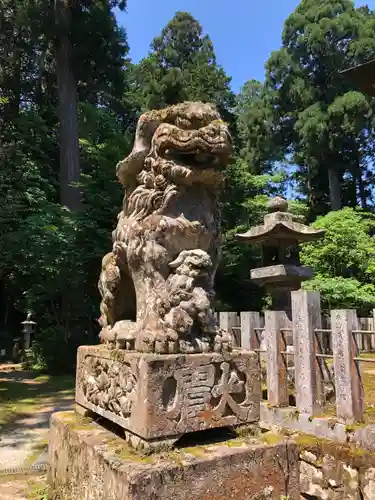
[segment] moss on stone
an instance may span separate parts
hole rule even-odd
[[[345,427],[345,431],[348,433],[353,433],[357,430],[362,429],[368,426],[368,424],[364,422],[356,422],[358,423],[347,425]]]
[[[299,434],[294,437],[294,441],[299,445],[301,449],[306,449],[311,447],[312,446],[317,446],[323,439],[318,438],[315,436],[310,435],[306,434]]]
[[[78,415],[78,414],[71,410],[68,411],[62,411],[58,413],[59,417],[63,418],[65,422],[66,421],[72,422]]]
[[[240,447],[245,445],[249,443],[248,442],[244,440],[238,439],[235,439],[231,440],[225,441],[224,445],[229,447],[231,448]]]
[[[207,455],[207,451],[209,451],[203,446],[194,446],[196,447],[191,447],[185,448],[182,450],[183,452],[191,455],[195,457],[203,457]]]
[[[76,430],[86,430],[88,431],[93,429],[92,427],[93,421],[91,418],[83,416],[73,411],[69,412],[60,412],[60,416],[61,415],[65,422],[67,422],[70,428]]]
[[[133,448],[125,441],[116,436],[110,439],[103,439],[103,444],[106,448],[108,452],[112,453],[116,458],[128,461],[135,461],[141,463],[153,463],[154,461],[153,456],[146,455],[141,452],[139,452]]]
[[[247,425],[249,426],[241,426],[236,428],[235,431],[238,437],[245,438],[250,437],[248,438],[252,438],[259,437],[261,433],[260,427],[252,425]]]
[[[124,360],[124,356],[123,351],[122,351],[118,349],[114,349],[108,352],[111,354],[109,356],[110,360],[114,361],[123,362]]]
[[[141,463],[150,464],[155,462],[154,457],[151,455],[148,456],[140,455],[136,453],[127,445],[123,445],[114,449],[115,456],[123,460],[130,461],[135,461]]]
[[[275,445],[285,440],[285,436],[281,433],[277,433],[270,431],[271,432],[264,433],[261,438],[261,440],[265,443],[269,445]]]
[[[375,453],[369,452],[362,448],[344,443],[339,443],[326,439],[304,434],[301,434],[294,436],[294,442],[299,445],[300,449],[309,451],[315,454],[319,460],[328,455],[352,468],[357,469],[366,466],[368,467],[375,466]]]
[[[161,453],[157,456],[157,458],[172,462],[182,467],[183,465],[183,458],[181,453],[180,450],[176,450],[172,449],[167,452]]]

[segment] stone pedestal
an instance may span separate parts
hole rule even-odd
[[[224,354],[208,353],[183,355],[179,354],[169,355],[145,354],[120,350],[111,350],[103,346],[79,347],[77,368],[76,402],[82,407],[110,420],[123,428],[129,434],[151,445],[167,440],[175,441],[183,434],[217,427],[247,425],[258,422],[260,409],[260,379],[257,356],[252,352],[239,350]]]
[[[268,445],[254,438],[241,438],[209,445],[194,446],[145,457],[138,455],[122,439],[95,423],[78,416],[75,412],[55,413],[52,417],[49,449],[51,496],[53,500],[236,500],[282,499],[299,500],[298,450],[296,444],[284,441],[274,445]]]

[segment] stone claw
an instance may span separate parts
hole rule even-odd
[[[99,338],[101,343],[106,344],[111,344],[115,342],[116,340],[116,335],[110,327],[104,327],[99,334]]]
[[[214,352],[228,352],[232,351],[233,344],[232,337],[229,332],[227,332],[222,330],[216,335],[214,343]]]
[[[199,352],[203,353],[210,352],[211,350],[211,344],[210,339],[206,337],[201,337],[203,338],[197,338],[196,341],[199,351]]]
[[[116,333],[116,348],[128,350],[135,350],[135,341],[136,337],[135,332],[135,323],[131,321],[127,320],[123,320],[116,323],[113,329]]]
[[[136,350],[143,352],[155,352],[159,354],[165,354],[178,352],[178,345],[179,345],[177,333],[173,329],[161,330],[154,330],[156,331],[142,329],[136,336],[136,340],[135,344]]]

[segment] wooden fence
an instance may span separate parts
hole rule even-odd
[[[363,357],[363,353],[374,351],[375,341],[374,318],[358,318],[355,310],[332,310],[328,322],[321,316],[320,293],[300,290],[292,293],[292,309],[291,320],[285,312],[277,311],[231,313],[225,312],[219,313],[220,326],[232,332],[236,346],[258,351],[265,376],[264,385],[267,402],[270,407],[287,407],[294,405],[297,412],[314,417],[325,414],[328,403],[334,408],[337,419],[347,424],[362,421],[364,416],[364,395],[360,363],[375,363],[375,357]],[[332,388],[330,401],[327,403],[327,388],[330,384]]]
[[[221,312],[217,313],[218,320],[220,327],[228,331],[232,331],[234,343],[237,347],[250,348],[249,342],[250,334],[254,325],[259,328],[260,335],[263,335],[265,321],[264,312],[244,312]],[[363,352],[375,352],[375,334],[367,334],[359,333],[355,335],[358,348]],[[372,317],[366,317],[358,318],[359,326],[360,331],[368,331],[375,330],[375,308]],[[322,336],[322,347],[327,354],[332,352],[332,344],[330,335]],[[326,314],[321,314],[321,320],[322,328],[329,331],[331,327],[331,316]],[[293,345],[293,340],[291,336],[287,339],[289,345]]]

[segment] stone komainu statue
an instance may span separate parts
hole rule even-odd
[[[137,127],[134,148],[130,155],[117,165],[117,177],[125,187],[123,208],[118,217],[118,223],[113,235],[113,250],[103,258],[99,287],[102,298],[101,307],[101,341],[141,352],[182,353],[221,351],[230,348],[229,334],[219,330],[211,306],[214,293],[213,284],[220,254],[220,219],[218,195],[223,179],[223,170],[227,164],[231,151],[231,138],[227,127],[214,107],[208,104],[187,102],[161,110],[148,112],[140,117]]]

